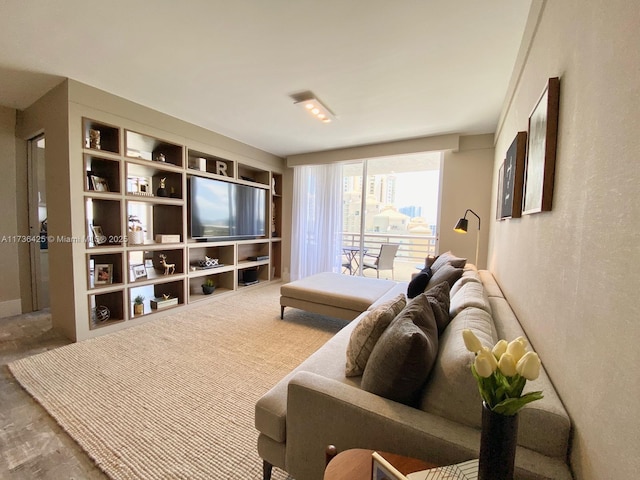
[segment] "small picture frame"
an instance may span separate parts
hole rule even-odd
[[[91,183],[93,190],[97,192],[110,192],[108,181],[103,177],[95,175],[90,175]]]
[[[95,285],[107,285],[113,283],[113,264],[95,264],[95,279],[94,281]]]
[[[91,225],[91,229],[93,236],[94,243],[97,245],[101,245],[106,243],[107,239],[107,238],[104,234],[101,226],[95,225]]]
[[[373,452],[372,457],[372,480],[408,480],[406,476],[404,475],[394,467],[377,452]]]
[[[144,265],[140,264],[141,265],[133,265],[132,268],[134,280],[138,280],[137,279],[146,277],[147,275],[146,269]]]

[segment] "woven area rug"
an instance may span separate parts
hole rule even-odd
[[[253,287],[204,306],[180,312],[146,324],[56,349],[11,363],[8,367],[18,381],[77,442],[109,477],[117,479],[262,479],[262,462],[257,453],[257,432],[254,427],[254,406],[259,397],[344,326],[345,322],[289,308],[284,321],[279,318],[279,283],[263,287]],[[286,479],[287,475],[274,468],[274,480]]]

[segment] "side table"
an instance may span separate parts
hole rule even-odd
[[[324,475],[324,480],[371,480],[372,476],[372,456],[373,450],[363,449],[350,449],[336,455],[329,463],[326,468]],[[437,467],[437,465],[417,459],[396,454],[381,452],[377,452],[383,457],[404,475],[415,472],[431,468]]]

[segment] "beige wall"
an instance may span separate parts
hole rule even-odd
[[[575,426],[571,462],[577,479],[635,478],[640,467],[637,453],[640,449],[639,431],[640,365],[640,305],[637,300],[640,236],[637,224],[640,214],[640,162],[637,157],[640,150],[640,57],[637,34],[640,23],[640,9],[630,1],[586,2],[564,0],[546,2],[522,71],[517,82],[513,99],[506,98],[507,109],[497,137],[494,169],[501,163],[507,148],[519,130],[527,130],[527,117],[549,77],[561,76],[559,133],[553,211],[492,224],[489,265],[522,323],[567,408]]]
[[[18,257],[18,243],[14,237],[18,235],[18,224],[16,202],[16,145],[15,134],[16,110],[0,106],[0,166],[2,173],[0,181],[0,269],[3,279],[0,283],[0,318],[21,313],[21,308]]]
[[[450,250],[457,255],[467,258],[469,262],[475,263],[478,223],[477,218],[470,213],[467,215],[468,223],[468,234],[455,233],[453,229],[458,219],[462,217],[467,209],[471,209],[480,217],[481,221],[478,267],[485,268],[488,248],[489,228],[492,223],[491,217],[492,207],[491,187],[492,183],[494,150],[493,145],[493,135],[480,135],[469,137],[461,137],[459,151],[445,151],[441,174],[441,188],[439,230],[439,254]]]

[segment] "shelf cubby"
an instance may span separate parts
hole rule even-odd
[[[234,278],[235,272],[232,270],[221,272],[215,272],[214,268],[214,272],[205,276],[193,277],[189,279],[189,303],[208,299],[214,296],[227,292],[233,291],[235,287],[235,282]],[[205,279],[212,279],[216,287],[213,293],[206,296],[201,289]]]
[[[202,244],[205,246],[191,246],[188,251],[189,259],[189,265],[190,269],[194,268],[199,269],[201,268],[200,262],[205,260],[205,256],[214,259],[218,259],[218,265],[231,266],[235,265],[235,248],[233,244],[221,245]],[[207,271],[212,269],[206,269]]]
[[[90,329],[98,328],[124,321],[124,290],[117,290],[110,292],[93,294],[89,295],[89,322]]]
[[[181,172],[170,167],[168,168],[162,166],[159,162],[145,163],[144,164],[131,162],[127,162],[126,174],[127,180],[126,194],[131,195],[138,195],[144,198],[170,198],[183,199],[183,176]],[[165,180],[165,195],[161,196],[158,191],[163,177]]]
[[[236,164],[232,161],[204,153],[192,150],[188,150],[187,164],[189,169],[192,170],[230,178],[235,178],[236,174],[234,168]]]
[[[168,279],[175,275],[179,276],[185,273],[184,264],[184,251],[181,249],[169,249],[137,250],[128,252],[128,271],[129,283],[138,283]],[[173,272],[166,270],[170,273],[165,274],[165,269],[162,265],[162,256],[164,255],[167,264],[173,265]]]
[[[237,262],[238,266],[248,263],[259,263],[261,264],[269,261],[269,241],[255,242],[239,242],[238,245]],[[266,256],[268,260],[256,260],[249,257],[262,257]]]
[[[107,287],[111,285],[123,284],[125,279],[123,275],[123,256],[121,252],[115,252],[113,253],[93,253],[87,254],[87,270],[88,288],[90,289]],[[102,272],[103,279],[97,278],[98,272]]]
[[[270,172],[266,170],[261,169],[247,165],[242,164],[238,164],[237,178],[246,181],[260,184],[265,185],[269,185],[270,179]]]
[[[86,174],[85,181],[85,191],[98,192],[110,192],[121,193],[120,176],[120,161],[116,159],[105,158],[90,154],[84,154],[84,161]]]
[[[88,149],[107,152],[117,154],[120,152],[120,130],[118,127],[86,118],[83,118],[83,146]]]
[[[123,244],[124,238],[122,233],[121,214],[121,202],[117,200],[87,197],[85,200],[85,218],[87,222],[87,244],[89,248],[114,246]],[[101,230],[103,239],[99,238]]]
[[[179,167],[183,167],[183,147],[154,137],[127,130],[126,129],[125,134],[126,149],[125,151],[127,157],[157,162],[159,164],[165,164]]]
[[[238,276],[238,286],[245,286],[245,281],[247,286],[253,284],[256,279],[258,282],[267,281],[269,280],[269,267],[268,263],[239,268],[237,272]]]
[[[282,245],[280,241],[273,241],[271,245],[270,265],[271,267],[271,280],[281,278],[282,274],[281,267],[282,249]]]
[[[183,241],[183,209],[182,202],[177,202],[171,199],[157,199],[141,197],[139,200],[131,200],[127,201],[127,214],[128,224],[129,231],[134,223],[132,219],[138,219],[135,223],[143,228],[143,238],[129,238],[128,246],[135,248],[142,247],[146,245],[155,245],[156,235],[176,235],[179,243]],[[132,237],[130,231],[128,236]]]

